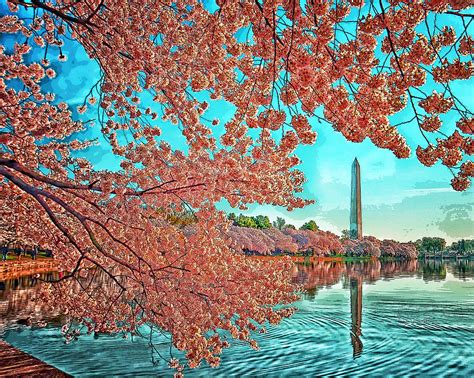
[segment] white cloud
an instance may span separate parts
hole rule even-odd
[[[452,193],[455,191],[450,187],[446,187],[442,188],[424,188],[405,190],[402,192],[406,194],[406,197],[421,196],[422,196],[434,193]]]

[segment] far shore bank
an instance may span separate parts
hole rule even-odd
[[[27,275],[32,275],[41,273],[45,273],[57,270],[58,266],[58,262],[52,258],[43,258],[41,257],[35,260],[27,258],[3,261],[0,261],[0,281],[3,281],[14,278]]]
[[[387,262],[406,261],[406,259],[396,258],[391,257],[357,256],[314,256],[270,255],[248,255],[248,257],[255,258],[271,258],[290,257],[293,261],[302,263],[307,262],[340,262],[344,263],[349,262],[365,262],[376,261]],[[440,256],[432,257],[428,257],[420,256],[411,260],[474,260],[474,256],[450,257],[446,256],[442,258]]]

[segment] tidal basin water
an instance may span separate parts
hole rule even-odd
[[[294,280],[306,288],[306,293],[296,305],[299,311],[291,318],[274,327],[268,327],[268,333],[256,337],[261,348],[257,352],[238,342],[230,349],[224,351],[220,368],[212,369],[204,364],[198,369],[185,371],[186,376],[193,377],[266,376],[447,376],[474,377],[474,263],[466,261],[451,262],[421,261],[381,263],[377,261],[368,263],[321,262],[295,265],[293,273]],[[45,314],[40,303],[31,301],[38,289],[28,277],[21,280],[0,282],[0,337],[15,346],[75,376],[172,376],[172,371],[163,363],[153,366],[147,341],[142,339],[126,340],[111,336],[81,336],[77,342],[65,345],[59,330],[61,318],[58,314]],[[169,349],[169,344],[162,338],[156,341],[156,348],[165,354]],[[35,327],[45,317],[50,322],[46,328]]]

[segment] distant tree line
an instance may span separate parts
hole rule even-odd
[[[469,255],[474,252],[474,240],[466,239],[462,239],[458,241],[454,242],[449,246],[447,246],[446,240],[442,238],[438,237],[424,237],[415,241],[415,245],[420,255],[437,255],[446,254]]]
[[[282,217],[277,217],[275,221],[271,222],[268,216],[259,215],[255,216],[238,215],[231,213],[227,216],[233,223],[227,233],[231,247],[237,252],[242,252],[248,254],[270,255],[287,254],[291,255],[295,254],[317,256],[338,256],[378,258],[382,257],[406,259],[416,258],[417,252],[413,243],[401,243],[391,240],[379,240],[374,237],[365,237],[361,240],[353,240],[348,237],[348,231],[343,232],[342,237],[328,231],[320,230],[315,220],[306,221],[298,230],[294,225],[288,224]]]
[[[242,214],[237,215],[234,213],[230,213],[227,218],[232,221],[235,226],[251,228],[262,229],[268,229],[273,227],[279,230],[290,229],[296,230],[295,226],[291,224],[287,224],[284,218],[277,217],[275,221],[271,222],[268,216],[259,215],[255,216],[246,216]],[[308,230],[315,231],[319,229],[319,228],[314,220],[311,220],[305,223],[298,229],[303,230]]]
[[[294,225],[286,223],[285,218],[277,217],[275,221],[271,222],[268,216],[261,215],[251,216],[241,214],[229,213],[228,218],[233,224],[229,233],[235,247],[241,246],[246,253],[271,254],[286,252],[290,254],[299,253],[322,256],[335,255],[359,257],[363,256],[372,257],[380,257],[410,259],[415,258],[419,255],[448,255],[452,254],[470,255],[474,250],[474,240],[461,240],[448,247],[445,239],[438,237],[424,237],[415,242],[401,243],[390,239],[380,240],[369,235],[359,240],[351,239],[349,230],[342,230],[341,236],[320,230],[315,220],[309,220],[297,229]]]
[[[272,225],[270,221],[268,216],[259,215],[255,216],[246,216],[241,213],[238,217],[233,213],[228,214],[228,219],[232,221],[235,226],[251,228],[260,229],[269,229]]]
[[[470,240],[462,239],[460,240],[452,243],[451,248],[452,249],[458,251],[456,252],[465,253],[472,253],[474,250],[474,240]]]
[[[406,252],[406,244],[411,244],[415,246],[417,254],[422,256],[427,255],[448,255],[452,254],[461,255],[471,255],[474,251],[474,240],[464,239],[454,242],[449,247],[445,239],[440,237],[424,237],[413,242],[405,243],[397,243],[401,246],[394,249],[403,252],[403,255],[413,255],[412,251]],[[315,220],[310,220],[306,222],[298,228],[292,224],[286,223],[285,219],[281,217],[277,217],[275,221],[271,222],[268,216],[263,215],[249,216],[241,214],[229,213],[227,218],[232,221],[233,226],[261,230],[268,230],[272,228],[286,233],[290,230],[311,231],[319,231],[320,229]],[[392,257],[396,254],[393,250],[393,245],[398,242],[389,240],[379,245],[376,238],[368,236],[363,238],[362,241],[353,241],[350,236],[350,230],[344,229],[338,239],[343,243],[346,255],[353,256],[367,255]],[[195,222],[195,218],[193,214],[187,211],[181,212],[172,212],[167,215],[169,221],[174,224],[183,227],[193,224]],[[331,235],[329,239],[335,239]],[[381,253],[376,252],[380,248]],[[311,249],[316,250],[313,246]]]

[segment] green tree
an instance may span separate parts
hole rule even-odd
[[[350,231],[348,229],[344,229],[343,231],[342,229],[341,235],[341,239],[344,240],[348,240],[350,237]]]
[[[437,237],[423,237],[421,241],[421,249],[429,253],[432,252],[439,252],[445,249],[446,245],[446,243],[445,239]]]
[[[296,230],[296,227],[294,225],[290,224],[285,224],[283,228],[284,229],[291,229]]]
[[[254,218],[257,228],[262,229],[267,229],[271,227],[271,223],[268,216],[258,215]]]
[[[310,221],[303,224],[300,228],[300,230],[308,230],[315,231],[319,229],[319,228],[314,220],[310,220]]]
[[[417,239],[414,243],[417,251],[419,252],[423,252],[424,251],[422,241],[421,239]]]
[[[450,248],[456,251],[461,254],[468,254],[473,251],[474,247],[474,240],[464,239],[462,239],[456,242],[453,242]]]
[[[237,226],[244,227],[253,228],[257,228],[257,223],[256,223],[254,218],[240,214],[236,220],[235,223]]]
[[[183,211],[179,212],[175,211],[170,214],[167,215],[167,220],[172,224],[176,226],[181,228],[186,226],[192,224],[196,223],[197,220],[195,215],[192,213],[188,211]]]
[[[285,219],[281,218],[282,217],[278,217],[277,216],[276,221],[273,222],[273,227],[278,228],[276,229],[282,230],[284,227],[286,223]]]
[[[232,212],[228,214],[227,218],[232,221],[233,221],[234,225],[236,222],[236,220],[237,218],[235,213]]]

